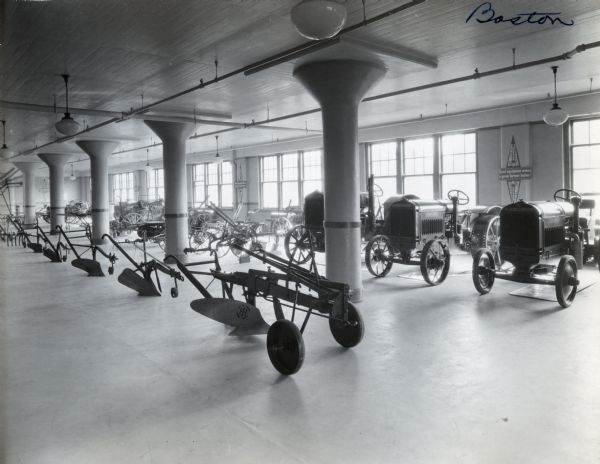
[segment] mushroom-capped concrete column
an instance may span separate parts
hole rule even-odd
[[[89,156],[91,164],[92,206],[92,240],[94,244],[103,244],[102,236],[109,233],[109,198],[108,175],[108,159],[117,146],[118,142],[99,140],[77,140],[77,145]]]
[[[145,124],[163,141],[163,159],[165,198],[165,255],[172,255],[183,261],[185,257],[184,248],[188,247],[188,221],[186,175],[186,141],[195,127],[191,124],[156,121],[145,121]]]
[[[357,135],[358,131],[358,106],[362,98],[372,85],[385,75],[385,66],[372,62],[351,60],[313,61],[300,66],[294,71],[294,75],[320,103],[322,110],[324,149],[324,196],[325,210],[324,223],[327,278],[349,284],[350,290],[350,298],[354,301],[360,301],[362,292],[361,275],[361,250],[359,196],[359,167]]]
[[[37,162],[28,162],[22,161],[13,163],[23,174],[24,179],[23,182],[23,195],[24,217],[25,224],[29,225],[31,224],[35,224],[36,220],[35,210],[36,202],[35,175],[35,170],[41,165]]]
[[[72,155],[68,154],[52,153],[41,153],[37,155],[42,161],[48,165],[50,173],[50,215],[51,235],[56,233],[56,226],[60,225],[63,226],[65,222],[64,180],[64,166],[72,159]]]

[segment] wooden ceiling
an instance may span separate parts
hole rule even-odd
[[[69,102],[72,108],[124,112],[142,105],[153,102],[212,79],[216,73],[222,75],[305,42],[291,24],[289,13],[296,0],[49,0],[2,0],[4,13],[0,52],[0,101],[50,106],[64,106],[64,86],[60,74],[70,73]],[[368,95],[374,95],[464,75],[510,65],[515,47],[517,63],[543,58],[568,51],[581,43],[600,41],[600,2],[594,0],[493,1],[498,13],[507,16],[533,11],[560,12],[563,19],[575,21],[574,27],[546,24],[519,25],[465,22],[466,17],[481,2],[466,0],[429,0],[351,33],[356,37],[395,47],[409,48],[438,59],[438,67],[434,69],[376,53],[367,53],[346,42],[249,76],[240,75],[156,107],[156,112],[191,116],[206,111],[229,113],[233,122],[247,122],[286,115],[318,107],[315,101],[291,75],[296,64],[308,60],[345,57],[378,59],[388,67],[387,75]],[[386,124],[446,112],[452,113],[541,99],[553,90],[549,65],[362,104],[359,126]],[[63,114],[16,109],[0,105],[0,115],[7,120],[7,142],[14,155],[56,139],[54,124]],[[220,146],[242,146],[302,136],[304,127],[320,130],[320,113],[276,123],[292,130],[247,129],[222,134]],[[589,89],[591,76],[600,84],[600,49],[594,49],[559,64],[559,95],[574,94]],[[87,134],[86,138],[96,137],[118,139],[125,150],[157,140],[140,120],[127,120]],[[364,0],[368,18],[408,2],[404,0]],[[362,0],[345,0],[349,11],[348,26],[362,21]],[[216,145],[213,136],[189,141],[189,151],[211,150]],[[112,165],[145,159],[145,150],[113,156]],[[91,126],[109,118],[74,113],[76,120]],[[72,142],[48,146],[48,151],[80,152]],[[197,133],[211,132],[223,127],[200,124]],[[160,157],[160,150],[153,150],[151,157]]]

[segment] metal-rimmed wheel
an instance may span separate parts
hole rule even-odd
[[[267,349],[269,357],[274,367],[283,375],[292,375],[299,371],[303,363],[305,354],[305,348],[302,335],[298,327],[293,322],[283,319],[275,322],[270,326],[267,335]]]
[[[565,255],[560,258],[560,260],[556,270],[555,287],[556,296],[559,304],[564,308],[569,307],[573,301],[576,295],[579,282],[577,278],[577,265],[574,257],[569,255]]]
[[[474,285],[478,292],[483,295],[489,293],[493,286],[495,279],[495,264],[492,252],[482,247],[475,255],[474,257],[472,269],[472,277]]]
[[[290,230],[286,235],[284,244],[286,255],[291,261],[297,264],[304,264],[309,261],[312,255],[312,248],[311,244],[312,240],[309,230],[303,225],[298,225]]]
[[[440,285],[446,278],[449,270],[450,262],[450,253],[447,245],[440,240],[431,240],[425,244],[421,253],[420,262],[420,267],[421,273],[425,281],[431,285]]]
[[[376,277],[385,277],[390,271],[393,264],[389,241],[389,237],[382,235],[377,235],[369,241],[365,249],[365,263],[369,272]]]
[[[224,257],[229,251],[230,248],[229,243],[227,240],[219,240],[214,244],[217,256],[220,258]]]
[[[347,305],[347,322],[341,319],[334,318],[330,316],[329,321],[330,330],[335,340],[343,347],[350,348],[359,344],[363,337],[364,333],[364,325],[363,320],[357,308],[352,303],[348,302]]]
[[[500,240],[500,216],[487,216],[477,220],[473,228],[473,232],[470,239],[471,245],[471,253],[474,258],[479,250],[484,248],[489,250],[492,254],[496,266],[499,267],[501,263],[500,250],[499,252]]]

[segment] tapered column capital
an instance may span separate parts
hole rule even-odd
[[[74,158],[72,154],[56,153],[39,153],[37,156],[45,163],[50,167],[59,167],[63,166]]]
[[[163,142],[166,140],[186,140],[192,133],[194,129],[194,124],[162,121],[156,121],[144,120],[144,122]]]
[[[315,61],[301,65],[294,70],[294,75],[323,107],[333,104],[345,104],[352,103],[357,105],[371,87],[385,75],[386,69],[381,63],[376,62],[352,60],[331,60],[327,61]]]
[[[34,171],[36,169],[40,167],[40,163],[36,161],[15,161],[17,162],[13,162],[13,163],[18,169],[24,173],[30,173]]]
[[[90,158],[99,157],[105,158],[111,155],[119,144],[115,141],[99,140],[77,140],[76,143]]]

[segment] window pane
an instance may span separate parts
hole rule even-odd
[[[298,189],[298,182],[282,182],[282,208],[287,208],[291,201],[291,206],[299,206]]]
[[[229,208],[233,207],[233,185],[231,184],[223,184],[221,188],[221,207],[225,208]]]
[[[370,150],[371,172],[377,177],[396,176],[397,172],[396,162],[397,160],[397,142],[388,142],[384,143],[371,144]]]
[[[382,203],[389,197],[397,194],[396,177],[381,177],[379,178],[375,177],[374,180],[375,184],[379,186],[383,191],[383,196],[377,199]],[[377,191],[377,187],[375,190]]]
[[[281,156],[282,166],[282,171],[281,180],[298,180],[298,153],[292,153]]]
[[[600,119],[598,119],[590,121],[590,143],[600,143]]]
[[[261,180],[264,182],[276,181],[278,180],[277,175],[277,156],[270,156],[261,158],[262,164]]]
[[[278,208],[278,190],[276,182],[266,182],[262,184],[262,208]]]
[[[441,192],[442,198],[447,198],[448,191],[457,189],[463,191],[468,195],[470,200],[468,205],[473,206],[477,204],[476,174],[446,174],[442,176],[442,190]]]
[[[423,199],[429,199],[433,198],[433,175],[429,175],[425,176],[410,176],[404,178],[404,194],[414,194],[418,196]]]
[[[308,180],[303,182],[303,192],[304,196],[305,196],[317,190],[322,192],[323,191],[322,186],[322,181],[320,180]]]
[[[207,184],[218,184],[218,163],[208,163],[207,166]]]
[[[205,198],[205,196],[204,185],[198,182],[197,181],[194,185],[194,206],[200,206],[200,204],[204,202]]]
[[[587,169],[583,170],[573,170],[573,189],[581,194],[592,193],[600,193],[600,186],[598,180],[600,177],[600,169]]]
[[[404,141],[404,175],[421,174],[428,174],[433,173],[433,158],[434,138],[426,138],[422,139],[415,139]]]
[[[582,144],[590,144],[590,138],[589,134],[590,130],[590,121],[574,121],[573,124],[573,144],[577,145]]]
[[[207,188],[207,193],[208,197],[207,200],[209,203],[211,202],[217,205],[219,204],[218,191],[218,185],[209,185]]]
[[[471,133],[469,134],[454,134],[442,136],[441,150],[442,162],[442,173],[450,173],[475,172],[476,168],[475,138],[475,134]]]
[[[573,169],[584,169],[589,167],[591,161],[590,152],[590,146],[584,146],[580,147],[573,147]]]
[[[221,166],[221,183],[224,184],[232,184],[233,182],[232,167],[232,163],[227,161],[224,161]]]
[[[164,171],[161,167],[161,169],[157,169],[155,170],[156,176],[156,183],[157,187],[164,187]]]

